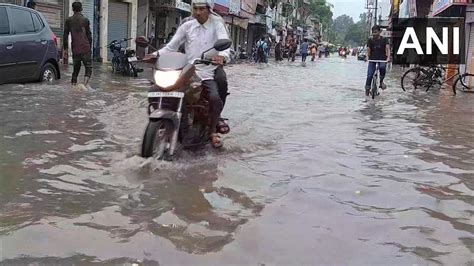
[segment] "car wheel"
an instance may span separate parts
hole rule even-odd
[[[40,81],[43,82],[52,82],[56,80],[57,79],[57,75],[55,67],[50,63],[46,63],[43,67],[40,74]]]

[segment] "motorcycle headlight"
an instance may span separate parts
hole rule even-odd
[[[175,84],[177,81],[179,77],[181,72],[180,70],[176,71],[165,71],[155,70],[154,75],[155,82],[159,87],[166,88],[171,86]]]

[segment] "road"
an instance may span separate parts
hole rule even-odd
[[[302,66],[298,63],[271,63],[267,66],[237,64],[227,68],[231,93],[223,115],[230,119],[231,133],[225,136],[225,149],[218,151],[208,148],[196,153],[185,153],[177,162],[163,162],[139,157],[141,138],[147,123],[146,106],[147,81],[143,74],[137,79],[114,76],[103,67],[95,70],[91,90],[69,88],[70,71],[64,71],[63,79],[56,85],[34,84],[0,86],[0,259],[4,264],[135,263],[169,265],[382,265],[434,264],[465,265],[472,263],[474,210],[474,98],[468,94],[453,95],[447,90],[405,93],[399,87],[400,70],[396,68],[388,73],[386,90],[375,101],[365,97],[363,90],[366,72],[366,63],[350,58],[346,60],[332,57]]]

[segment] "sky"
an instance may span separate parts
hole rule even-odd
[[[359,15],[362,13],[367,11],[365,8],[367,0],[326,0],[334,5],[333,12],[334,13],[333,18],[334,19],[339,16],[345,14],[352,17],[355,23],[359,20]],[[390,7],[390,0],[378,0],[379,9],[378,13],[382,12],[382,18],[386,18],[388,16]]]

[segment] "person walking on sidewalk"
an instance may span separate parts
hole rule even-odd
[[[372,81],[376,68],[377,62],[370,62],[370,60],[383,61],[390,61],[390,46],[387,39],[381,36],[381,30],[380,26],[376,25],[372,27],[372,33],[373,37],[368,39],[367,46],[367,56],[365,61],[369,60],[367,76],[365,87],[366,95],[368,95],[371,88]],[[379,62],[380,82],[380,88],[384,90],[387,88],[384,82],[386,71],[386,62]]]
[[[311,57],[311,61],[315,61],[317,53],[317,47],[315,43],[313,43],[310,48]]]
[[[302,62],[306,62],[306,60],[308,53],[309,48],[309,44],[306,38],[305,38],[303,42],[304,43],[301,43],[300,47],[300,51],[302,58]]]
[[[89,20],[82,15],[82,4],[79,2],[72,3],[72,7],[74,14],[73,16],[68,18],[65,22],[63,40],[64,58],[67,58],[68,52],[68,37],[71,32],[72,42],[73,72],[71,81],[72,85],[77,85],[77,78],[79,74],[81,66],[81,63],[84,64],[85,70],[84,81],[84,85],[87,85],[90,79],[92,72],[92,68],[91,47],[92,39]]]
[[[282,53],[282,49],[283,43],[282,45],[282,40],[280,39],[276,45],[275,48],[275,58],[277,62],[278,62],[283,60]]]

